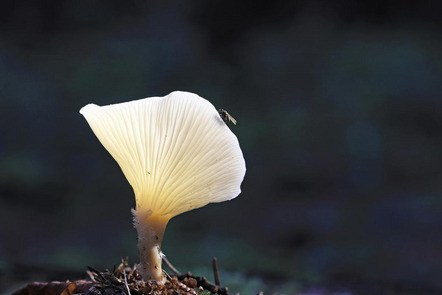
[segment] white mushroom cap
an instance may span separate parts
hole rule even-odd
[[[118,163],[135,192],[137,211],[166,217],[168,219],[179,214],[211,203],[229,200],[236,197],[240,192],[240,186],[246,171],[243,155],[236,137],[220,117],[214,106],[208,101],[193,93],[176,91],[164,97],[154,97],[101,107],[93,104],[83,107],[79,112],[84,116],[99,140]]]

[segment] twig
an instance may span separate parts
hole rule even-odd
[[[128,293],[128,295],[131,295],[129,287],[127,282],[126,271],[123,269],[122,273],[123,271],[124,281],[125,285]]]
[[[167,256],[163,256],[162,258],[165,263],[170,269],[174,274],[178,276],[182,274],[170,263],[170,261],[165,257]]]
[[[107,279],[103,276],[101,272],[92,267],[88,266],[87,265],[87,269],[93,274],[96,274],[96,277],[94,277],[93,281],[98,282],[96,278],[98,277],[99,278],[103,281],[107,281]]]
[[[186,278],[192,278],[196,280],[197,281],[197,285],[202,287],[207,290],[208,290],[213,293],[215,293],[221,295],[229,295],[227,287],[221,287],[214,284],[209,281],[204,277],[197,276],[193,275],[190,273],[185,273],[187,274],[177,275],[178,280],[182,280]]]
[[[220,281],[218,268],[217,261],[216,257],[213,257],[213,262],[212,260],[213,264],[212,262],[214,277],[215,283],[218,287],[220,285]]]
[[[193,275],[189,272],[185,274],[181,274],[168,260],[165,256],[163,256],[163,260],[166,265],[171,269],[174,274],[178,279],[178,280],[182,280],[186,278],[192,278],[196,280],[197,281],[197,285],[202,287],[207,290],[208,290],[212,293],[218,294],[221,295],[229,295],[227,287],[220,287],[219,284],[219,276],[218,269],[216,261],[216,258],[214,258],[215,262],[214,263],[214,271],[218,276],[218,280],[217,282],[215,277],[215,284],[209,281],[204,277],[198,276]],[[215,271],[216,268],[216,273]]]
[[[166,275],[170,282],[172,279],[172,278],[164,269],[162,270],[164,275]]]
[[[89,270],[86,271],[86,272],[89,277],[90,278],[92,282],[96,282],[96,280],[95,280],[93,272]]]

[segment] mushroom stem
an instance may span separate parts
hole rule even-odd
[[[164,278],[162,268],[162,258],[163,254],[161,251],[161,245],[163,238],[165,229],[170,218],[149,212],[144,212],[138,209],[139,210],[133,210],[134,218],[134,224],[137,230],[138,236],[138,245],[140,258],[140,262],[137,266],[137,269],[145,281],[153,280],[163,284]]]

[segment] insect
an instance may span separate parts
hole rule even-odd
[[[236,119],[233,118],[227,111],[223,109],[219,109],[218,111],[220,116],[223,120],[225,123],[232,122],[235,126],[237,122]]]

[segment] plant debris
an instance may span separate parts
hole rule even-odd
[[[196,276],[190,273],[180,274],[164,256],[165,262],[173,272],[172,276],[167,273],[163,270],[167,279],[164,284],[159,284],[155,281],[143,281],[141,276],[137,270],[128,266],[127,260],[123,260],[118,267],[114,267],[113,271],[106,270],[102,272],[92,267],[88,267],[87,273],[92,281],[83,280],[72,282],[53,282],[47,283],[35,282],[30,284],[24,288],[17,291],[12,295],[108,295],[201,295],[210,294],[229,295],[227,288],[219,286],[219,277],[216,262],[213,263],[214,275],[218,284],[213,283],[209,281],[204,277]]]
[[[69,282],[60,282],[56,281],[50,282],[34,282],[29,284],[25,287],[13,293],[13,295],[64,295],[83,294],[87,292],[95,284],[91,281],[79,280],[81,281]]]

